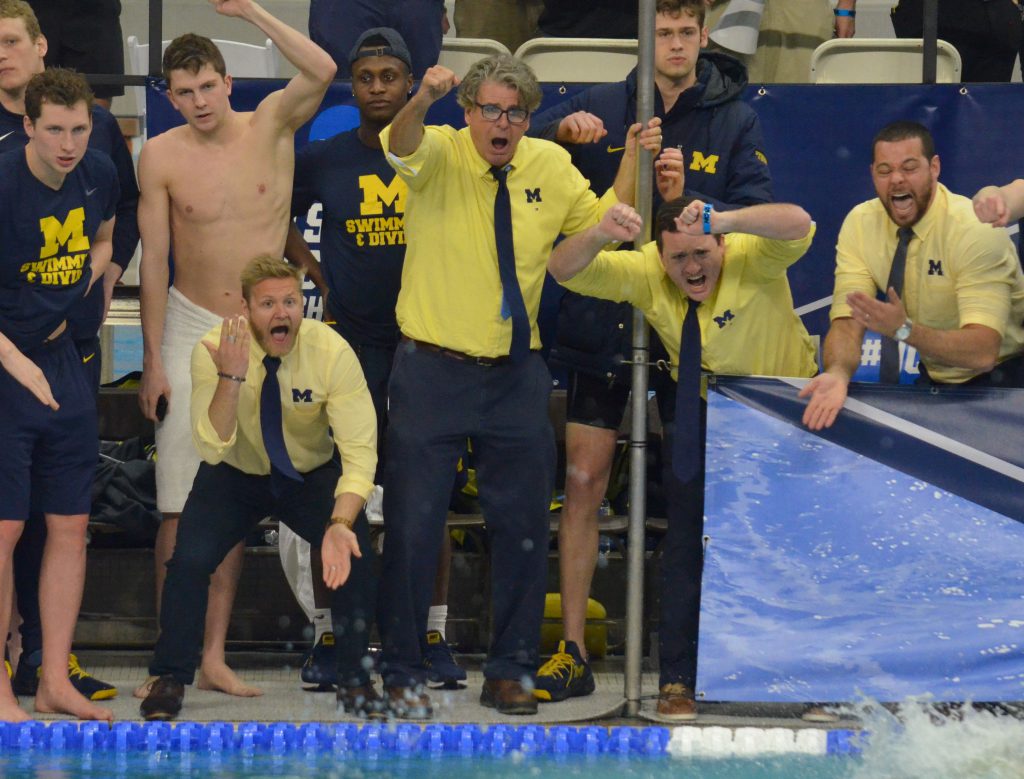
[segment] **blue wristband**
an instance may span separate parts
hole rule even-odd
[[[712,204],[704,204],[702,215],[703,233],[708,235],[712,233],[711,222]]]
[[[834,9],[834,15],[838,17],[850,17],[852,18],[856,16],[855,10],[845,9],[840,9],[836,8],[838,9]]]

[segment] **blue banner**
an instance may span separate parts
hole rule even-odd
[[[709,538],[703,581],[698,690],[706,700],[795,702],[853,700],[865,695],[887,702],[930,693],[940,700],[1013,701],[1024,699],[1024,568],[1019,564],[1024,537],[1024,460],[1014,431],[1024,429],[1024,390],[968,389],[935,392],[921,388],[854,387],[836,426],[823,437],[810,433],[799,422],[805,404],[795,397],[801,381],[719,378],[709,394],[705,533]]]

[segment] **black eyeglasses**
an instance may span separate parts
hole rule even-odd
[[[486,104],[474,103],[480,110],[482,117],[487,121],[494,122],[498,121],[503,114],[506,115],[510,124],[517,125],[523,124],[529,118],[529,111],[518,107],[514,107],[507,109],[501,109],[500,106],[493,104]]]

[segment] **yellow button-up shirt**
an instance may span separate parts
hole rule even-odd
[[[280,387],[285,445],[294,468],[304,474],[330,461],[336,444],[342,460],[342,474],[335,491],[335,496],[347,491],[366,498],[372,489],[376,462],[376,414],[358,359],[344,339],[322,322],[303,319],[293,349],[283,357],[277,374]],[[218,382],[217,369],[207,349],[199,342],[193,350],[191,361],[192,388],[191,409],[193,440],[202,459],[212,465],[224,462],[249,475],[269,475],[270,463],[263,443],[260,420],[260,395],[266,370],[262,362],[265,353],[254,337],[250,342],[249,364],[240,391],[235,429],[228,441],[222,441],[209,418],[209,408]],[[202,339],[214,345],[219,343],[221,325],[216,326]]]
[[[814,345],[799,317],[795,314],[786,269],[807,252],[814,234],[814,226],[805,238],[793,241],[777,241],[739,233],[725,235],[725,255],[719,281],[712,295],[698,309],[702,343],[702,366],[705,371],[725,375],[763,375],[809,377],[817,372]],[[673,379],[678,379],[676,363],[680,350],[682,324],[691,300],[666,275],[655,242],[650,242],[639,251],[601,251],[589,266],[563,285],[576,292],[589,296],[630,303],[641,310],[658,334],[671,357]]]
[[[494,232],[494,203],[497,186],[488,162],[479,155],[467,129],[457,130],[447,126],[427,126],[420,146],[406,158],[387,153],[389,162],[409,187],[405,218],[407,248],[396,312],[400,328],[406,336],[476,356],[497,357],[509,354],[512,334],[511,318],[502,317],[502,290]],[[517,275],[531,324],[531,348],[541,347],[536,321],[548,259],[557,236],[579,232],[596,223],[605,209],[618,201],[611,189],[599,201],[564,149],[548,141],[523,137],[510,164],[509,181]],[[390,126],[381,132],[382,147],[389,148]]]
[[[989,327],[1002,336],[999,361],[1024,351],[1024,276],[1014,247],[1005,231],[978,222],[971,201],[938,184],[934,200],[921,220],[912,228],[916,237],[908,245],[902,301],[911,320],[939,330],[955,330],[972,323]],[[844,220],[838,239],[832,319],[852,316],[846,297],[855,290],[873,296],[886,287],[897,243],[897,226],[890,218],[878,198],[857,205]],[[930,376],[941,383],[961,383],[974,377],[979,371],[946,365],[931,359],[924,360]]]

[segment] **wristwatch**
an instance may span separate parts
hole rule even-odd
[[[894,332],[894,339],[899,342],[905,342],[910,336],[913,323],[911,319],[907,317],[902,325]]]

